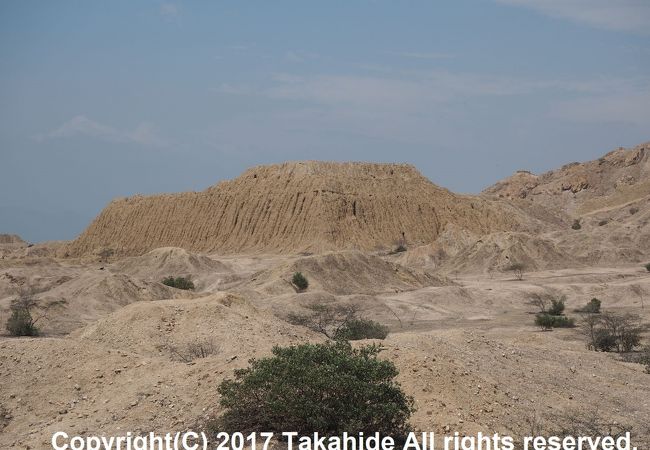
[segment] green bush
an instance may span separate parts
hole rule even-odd
[[[307,289],[309,285],[309,283],[305,276],[300,272],[295,272],[292,278],[292,282],[296,287],[299,291],[303,291]]]
[[[650,271],[650,263],[648,263],[644,266],[649,273]]]
[[[217,389],[221,395],[220,405],[226,412],[208,427],[213,430],[246,432],[262,430],[272,432],[293,431],[303,434],[317,432],[326,436],[340,436],[344,432],[351,434],[378,432],[383,435],[402,436],[410,429],[407,422],[414,409],[414,401],[402,391],[395,379],[399,372],[392,362],[378,359],[379,347],[373,345],[355,349],[347,342],[319,344],[304,344],[297,346],[273,348],[273,357],[251,360],[248,368],[235,370],[234,379],[224,380]]]
[[[600,300],[596,298],[592,298],[589,303],[583,307],[576,310],[576,312],[578,312],[596,314],[600,313],[601,304]]]
[[[565,309],[565,303],[563,298],[559,298],[561,299],[551,299],[551,305],[548,309],[547,313],[550,315],[555,316],[561,316],[563,313]]]
[[[580,230],[581,228],[581,224],[579,219],[575,219],[571,227],[574,230]]]
[[[550,330],[554,328],[567,328],[575,326],[575,322],[574,319],[565,316],[542,313],[536,315],[535,324],[544,330]]]
[[[7,331],[13,336],[38,336],[38,330],[34,323],[35,322],[29,310],[27,309],[22,309],[14,308],[6,324]]]
[[[547,314],[543,313],[539,314],[537,314],[535,320],[535,325],[539,326],[542,330],[551,330],[553,327],[553,317]]]
[[[598,351],[607,352],[611,352],[615,350],[617,346],[617,340],[615,336],[606,330],[602,329],[596,332],[595,337],[595,342],[594,349]]]
[[[194,283],[188,278],[182,277],[178,277],[174,278],[172,275],[163,279],[162,284],[175,288],[185,290],[191,290],[195,289]]]
[[[640,322],[640,317],[635,315],[625,314],[604,313],[596,316],[588,316],[584,321],[582,327],[583,334],[588,338],[587,347],[592,350],[607,352],[630,352],[641,344],[641,335],[643,328]]]
[[[334,336],[334,339],[339,340],[344,340],[348,341],[366,339],[385,339],[389,332],[388,327],[385,326],[375,321],[363,319],[352,319],[344,324],[342,327],[337,330]]]

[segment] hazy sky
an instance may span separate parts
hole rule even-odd
[[[650,139],[650,0],[457,0],[189,1],[169,3],[150,1],[45,1],[5,0],[0,3],[0,232],[15,232],[32,241],[74,238],[112,198],[142,193],[201,190],[225,178],[232,178],[251,165],[302,159],[412,162],[432,181],[455,191],[476,192],[520,168],[541,172],[571,161],[593,159],[618,146],[632,146]]]

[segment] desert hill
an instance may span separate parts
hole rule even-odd
[[[27,245],[27,244],[20,236],[13,234],[0,234],[0,244],[12,244]]]
[[[300,257],[295,260],[255,274],[246,286],[268,295],[295,293],[295,289],[290,281],[294,272],[302,272],[310,282],[310,291],[324,291],[335,295],[369,294],[414,290],[429,286],[442,286],[451,284],[448,280],[431,274],[386,261],[375,255],[369,255],[359,251],[343,251]]]
[[[537,210],[537,214],[542,214],[539,210],[546,210],[562,219],[575,218],[601,210],[627,206],[650,196],[650,141],[630,149],[619,148],[596,160],[583,163],[576,162],[564,165],[559,169],[536,175],[527,171],[520,171],[508,178],[499,182],[483,191],[483,196],[507,199],[529,210]]]
[[[131,197],[112,201],[82,234],[67,247],[66,253],[73,256],[87,255],[110,249],[118,256],[143,254],[155,248],[173,246],[196,252],[218,252],[222,254],[248,252],[288,253],[302,251],[318,252],[348,249],[372,250],[392,248],[403,239],[410,244],[432,242],[450,222],[474,232],[483,233],[535,227],[529,218],[516,208],[497,200],[457,195],[433,184],[410,165],[390,164],[316,162],[309,161],[256,167],[248,170],[236,179],[222,182],[202,192]]]

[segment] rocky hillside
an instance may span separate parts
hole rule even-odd
[[[650,141],[631,149],[619,148],[594,161],[567,164],[558,169],[539,175],[524,171],[520,171],[488,188],[483,192],[484,196],[509,200],[540,217],[551,218],[552,214],[563,220],[569,220],[604,209],[631,206],[636,202],[650,197]]]
[[[410,165],[360,163],[295,162],[251,168],[235,180],[222,182],[202,192],[131,197],[111,202],[80,237],[66,249],[67,255],[78,256],[110,250],[117,255],[139,255],[159,247],[172,246],[200,252],[238,253],[243,252],[266,252],[281,253],[351,249],[370,250],[392,248],[404,239],[409,244],[433,242],[448,224],[455,224],[476,233],[531,228],[530,219],[516,208],[497,200],[456,195],[433,184]]]

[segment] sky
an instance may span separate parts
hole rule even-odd
[[[433,182],[457,192],[475,193],[518,170],[547,171],[569,162],[594,159],[620,146],[629,147],[650,140],[650,0],[479,0],[177,1],[62,1],[5,0],[0,3],[0,233],[15,233],[32,242],[75,238],[112,198],[143,194],[202,190],[222,180],[234,178],[250,166],[292,160],[346,160],[412,163]]]

